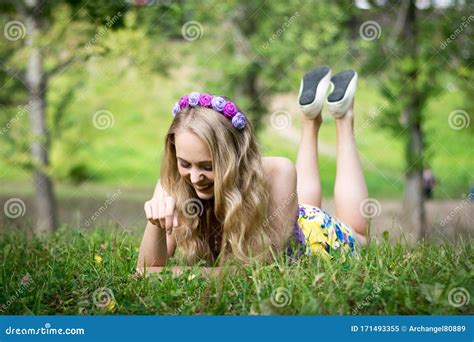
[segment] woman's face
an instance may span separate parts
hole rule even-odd
[[[214,181],[214,173],[212,167],[212,159],[207,145],[198,136],[188,130],[175,134],[175,142],[178,170],[181,176],[185,178],[188,183],[194,188],[199,198],[204,200],[213,198],[214,194],[214,189],[213,185]]]

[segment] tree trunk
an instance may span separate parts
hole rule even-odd
[[[263,111],[262,104],[260,100],[260,93],[257,86],[258,78],[260,74],[260,67],[257,62],[252,62],[238,78],[238,83],[236,87],[237,97],[243,97],[250,100],[250,104],[248,108],[249,112],[253,114],[253,123],[256,131],[260,130],[262,126],[262,117]]]
[[[262,117],[265,109],[261,101],[261,94],[258,85],[258,80],[260,76],[261,69],[260,58],[255,52],[250,42],[249,36],[255,32],[256,17],[250,14],[254,13],[255,9],[250,8],[248,4],[241,4],[234,9],[231,18],[232,32],[234,43],[234,53],[237,60],[241,59],[242,56],[250,62],[236,77],[237,82],[236,89],[236,94],[238,98],[242,97],[249,101],[248,109],[252,116],[252,121],[257,132],[262,128]]]
[[[36,206],[37,220],[35,229],[37,233],[54,231],[56,227],[56,208],[55,204],[53,184],[47,173],[47,169],[49,165],[49,136],[46,125],[46,120],[45,111],[46,105],[45,92],[47,88],[47,79],[44,72],[40,47],[38,43],[38,38],[40,31],[41,17],[41,2],[38,0],[26,0],[26,21],[27,33],[26,43],[29,48],[29,59],[26,74],[26,80],[28,88],[30,101],[31,141],[31,150],[34,169],[34,185],[36,193]]]
[[[409,164],[405,177],[405,187],[404,210],[407,220],[405,223],[410,232],[413,232],[413,240],[418,239],[423,239],[426,235],[427,231],[423,191],[423,148],[422,131],[419,121],[409,128],[409,139],[407,147],[407,160]],[[417,116],[412,108],[410,108],[411,116]],[[406,115],[410,115],[409,111]]]
[[[403,113],[403,120],[408,126],[408,139],[406,151],[407,169],[405,177],[405,185],[404,212],[407,219],[405,224],[414,239],[421,239],[426,236],[426,222],[423,192],[423,140],[421,106],[420,96],[422,96],[417,89],[417,77],[419,65],[417,47],[416,7],[414,2],[411,1],[408,8],[404,33],[404,39],[406,40],[407,54],[414,62],[414,66],[407,76],[408,81],[407,92],[404,93],[408,100],[408,104]]]

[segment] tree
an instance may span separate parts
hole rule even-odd
[[[33,173],[37,213],[36,232],[52,232],[57,225],[53,178],[58,165],[52,165],[50,156],[53,143],[63,142],[59,148],[78,155],[75,140],[73,149],[68,147],[69,140],[65,136],[69,133],[90,139],[90,135],[86,135],[94,118],[78,118],[68,112],[78,112],[68,107],[82,83],[86,67],[90,61],[106,58],[113,62],[118,61],[147,75],[153,72],[164,72],[168,65],[168,59],[163,57],[161,32],[171,26],[181,14],[179,8],[166,2],[155,4],[152,8],[139,2],[136,7],[129,1],[104,1],[99,5],[88,1],[68,0],[49,2],[37,0],[26,0],[18,2],[12,0],[0,3],[0,11],[5,14],[2,19],[6,39],[0,42],[0,53],[2,64],[0,75],[3,85],[0,90],[1,110],[4,114],[0,118],[2,142],[1,156],[10,162]],[[48,110],[49,86],[58,75],[68,75],[71,79],[55,108]],[[90,176],[83,164],[70,162],[68,177],[75,182]],[[29,111],[30,116],[30,130],[19,124],[19,118]],[[158,20],[168,14],[162,22]],[[117,76],[122,71],[118,67]]]
[[[377,76],[385,76],[384,80],[380,82],[382,93],[389,104],[388,108],[378,119],[380,126],[391,129],[396,136],[404,138],[406,143],[406,153],[404,210],[407,220],[404,224],[409,230],[414,233],[413,237],[421,239],[427,235],[427,230],[424,203],[422,171],[427,161],[426,152],[428,148],[423,128],[428,101],[438,95],[442,89],[442,81],[445,73],[469,69],[474,56],[472,45],[468,43],[469,48],[460,53],[460,47],[466,45],[467,36],[461,36],[447,48],[442,47],[460,24],[459,19],[465,13],[470,13],[469,9],[472,5],[454,2],[445,7],[437,7],[431,3],[425,8],[417,8],[417,1],[387,1],[382,3],[371,1],[371,10],[365,14],[367,20],[361,26],[361,35],[365,24],[380,40],[369,39],[360,46],[370,53],[365,61],[366,71],[374,72],[374,65],[380,65]],[[388,9],[394,9],[398,16],[390,16]],[[472,73],[465,72],[465,78],[472,78]],[[462,89],[469,91],[465,84],[461,84]]]
[[[406,105],[402,113],[402,122],[406,122],[408,138],[406,150],[406,158],[408,166],[405,176],[405,188],[404,211],[408,220],[408,227],[413,229],[412,231],[418,232],[419,237],[425,237],[427,231],[426,222],[426,217],[424,205],[423,180],[423,170],[424,162],[423,157],[424,145],[422,127],[422,112],[423,106],[426,101],[427,92],[420,92],[418,84],[420,82],[418,79],[420,67],[420,62],[418,48],[419,36],[415,2],[410,1],[406,7],[405,13],[405,26],[400,37],[405,41],[406,47],[404,53],[410,66],[401,74],[407,81],[407,86],[403,88],[401,94],[406,100]]]
[[[13,77],[15,82],[23,85],[28,94],[29,101],[27,107],[31,122],[30,137],[31,158],[26,164],[32,169],[36,196],[37,221],[36,232],[51,232],[57,227],[56,207],[53,183],[49,173],[50,169],[49,153],[50,149],[50,135],[48,129],[46,110],[46,97],[49,79],[66,68],[70,64],[85,57],[79,53],[84,45],[81,41],[71,49],[69,54],[64,57],[64,49],[59,51],[57,55],[51,53],[52,49],[46,44],[48,35],[52,26],[55,11],[64,10],[66,6],[78,12],[78,16],[73,16],[72,21],[86,21],[105,20],[107,14],[115,14],[127,11],[123,4],[111,3],[97,8],[80,1],[66,1],[46,2],[38,0],[26,0],[22,2],[10,1],[2,4],[1,10],[19,20],[11,20],[4,25],[5,38],[12,42],[17,42],[16,48],[21,49],[24,54],[23,58],[27,67],[19,65],[17,69],[7,62],[3,68],[2,76],[8,78]],[[13,50],[11,46],[7,46],[6,51],[2,51],[3,56],[13,57],[18,51]],[[55,64],[48,69],[45,65],[47,57],[56,59]],[[65,25],[59,35],[64,35],[69,27]],[[119,15],[114,24],[120,25],[122,15]],[[92,26],[86,27],[91,33]],[[25,38],[23,46],[21,38]],[[18,89],[18,85],[14,88]]]

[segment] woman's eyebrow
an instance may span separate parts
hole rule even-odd
[[[212,161],[210,160],[208,161],[204,161],[197,163],[201,165],[204,164],[212,164]],[[186,163],[190,164],[192,163],[190,163],[184,159],[180,157],[178,157],[176,158]]]

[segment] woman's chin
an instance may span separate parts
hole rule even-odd
[[[195,189],[195,191],[197,195],[200,199],[207,200],[212,199],[214,196],[213,188],[210,189],[206,191],[200,191],[197,189]]]

